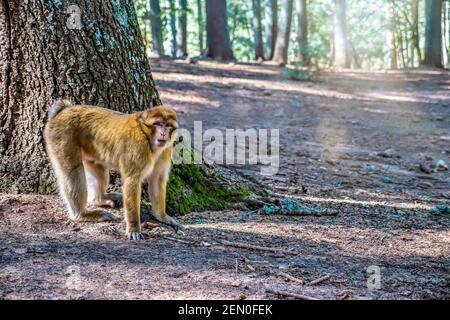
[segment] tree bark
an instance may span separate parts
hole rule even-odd
[[[253,26],[254,38],[255,54],[254,58],[255,60],[264,59],[264,53],[262,33],[261,8],[261,0],[252,0],[253,18]]]
[[[298,46],[297,61],[304,64],[309,64],[308,45],[308,21],[307,4],[306,0],[296,0],[297,14],[296,13],[297,23],[297,44]]]
[[[188,57],[187,56],[187,0],[181,0],[179,1],[179,5],[178,26],[177,57],[182,58]]]
[[[424,59],[422,64],[435,67],[442,68],[442,36],[441,32],[442,0],[426,0],[425,5],[425,14],[426,18],[425,27],[425,38]]]
[[[164,56],[163,36],[162,31],[162,24],[161,15],[160,0],[149,0],[150,6],[151,34],[152,32],[152,56],[156,57],[160,57]]]
[[[347,68],[350,66],[349,52],[348,45],[347,33],[346,12],[346,0],[335,0],[334,28],[334,64],[336,67]]]
[[[278,32],[273,57],[273,61],[280,64],[286,64],[288,61],[288,53],[289,41],[291,25],[293,4],[293,0],[283,0],[281,12],[279,19],[278,26]]]
[[[227,16],[227,11],[226,0],[206,0],[207,29],[207,56],[217,59],[226,60],[233,60],[233,55],[230,43]]]
[[[202,0],[197,0],[197,17],[198,31],[199,49],[201,54],[203,54],[204,50],[204,31],[203,12],[203,5]]]

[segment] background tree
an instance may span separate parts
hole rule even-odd
[[[169,0],[169,13],[170,29],[171,49],[171,55],[174,59],[177,55],[177,30],[176,13],[176,9],[175,0]]]
[[[288,54],[290,33],[291,25],[293,4],[293,0],[283,0],[282,5],[281,12],[278,23],[278,32],[272,61],[282,64],[286,64],[288,61]]]
[[[162,28],[161,11],[160,4],[159,0],[149,0],[150,8],[151,31],[152,37],[152,55],[155,57],[160,57],[164,55],[164,50],[163,37]]]
[[[178,24],[177,55],[177,57],[182,58],[186,57],[187,55],[187,14],[188,10],[187,5],[187,0],[179,0],[179,5]]]
[[[297,42],[298,48],[297,61],[305,64],[309,64],[308,39],[308,21],[307,4],[307,0],[296,0],[296,7],[297,11],[296,16],[297,22],[296,20],[297,32]]]
[[[385,61],[384,65],[385,69],[397,69],[398,65],[397,64],[397,50],[395,38],[396,30],[396,21],[394,12],[395,8],[392,0],[387,0],[386,5],[387,26],[386,27],[386,44],[385,57]]]
[[[346,6],[346,0],[335,0],[334,28],[334,66],[339,67],[348,68],[350,65],[348,47],[347,29]]]
[[[442,4],[442,0],[425,0],[425,13],[426,17],[425,30],[425,36],[424,57],[423,64],[426,65],[442,68],[442,41],[441,26]]]
[[[230,43],[227,16],[227,7],[226,0],[206,0],[207,30],[207,55],[213,58],[217,58],[225,60],[229,60],[233,59],[233,54]]]
[[[198,40],[200,54],[204,52],[204,30],[203,11],[203,4],[202,0],[196,0],[197,4],[197,15],[198,35]]]
[[[263,43],[262,30],[261,7],[261,0],[252,0],[253,18],[254,45],[255,50],[255,54],[254,59],[256,60],[260,59],[264,59],[264,52]]]
[[[273,56],[278,28],[278,0],[268,0],[268,4],[265,7],[264,14],[265,12],[264,25],[264,34],[266,53],[266,58],[272,60]]]

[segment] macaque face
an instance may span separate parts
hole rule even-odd
[[[153,146],[157,147],[161,147],[166,146],[175,141],[177,134],[176,134],[178,127],[177,121],[176,114],[174,110],[168,107],[161,107],[163,106],[153,108],[144,112],[141,117],[141,121],[145,126],[147,132],[148,129],[148,134]]]
[[[171,125],[172,124],[161,119],[156,119],[154,123],[153,124],[153,134],[154,132],[153,138],[155,145],[159,146],[163,146],[164,145],[169,141],[171,140],[171,137],[174,130],[174,127]]]

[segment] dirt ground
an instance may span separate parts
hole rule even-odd
[[[123,223],[82,224],[67,221],[64,205],[58,196],[0,194],[0,299],[271,299],[286,298],[267,292],[267,288],[286,291],[320,299],[450,299],[450,220],[448,214],[433,214],[431,209],[440,203],[450,205],[450,179],[448,170],[436,171],[432,166],[441,160],[450,165],[450,80],[448,72],[432,70],[367,73],[360,72],[322,73],[316,82],[297,82],[283,79],[280,68],[268,65],[224,64],[203,61],[195,64],[156,59],[151,65],[163,100],[178,111],[185,127],[192,128],[194,120],[203,120],[203,128],[280,128],[280,171],[275,177],[259,176],[259,166],[235,166],[236,170],[275,188],[280,195],[337,210],[337,216],[300,216],[262,215],[255,212],[229,211],[192,213],[179,218],[185,225],[185,235],[176,235],[164,227],[146,228],[146,241],[128,242],[123,235]],[[380,288],[368,289],[367,282],[376,267],[380,270]],[[226,241],[268,247],[275,251],[252,250],[230,246]],[[325,276],[329,276],[316,284],[308,283]]]

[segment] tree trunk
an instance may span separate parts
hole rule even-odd
[[[203,12],[203,5],[202,0],[197,0],[197,21],[198,27],[199,49],[201,54],[203,54],[204,50],[204,31]]]
[[[413,28],[412,33],[413,41],[413,45],[417,55],[419,63],[422,61],[422,54],[420,48],[419,27],[419,0],[414,0],[413,3]]]
[[[206,0],[207,29],[207,55],[212,58],[226,60],[233,60],[233,55],[230,43],[227,19],[227,9],[226,0]]]
[[[346,0],[335,0],[334,28],[334,64],[336,67],[347,68],[350,66],[348,44],[347,35],[346,12]]]
[[[293,4],[293,0],[283,0],[281,12],[278,24],[278,32],[274,52],[273,58],[272,60],[280,64],[286,64],[288,61],[288,53],[289,41],[291,25]]]
[[[306,0],[296,0],[297,14],[296,13],[297,23],[297,44],[298,46],[297,61],[304,64],[309,64],[308,45],[308,20],[307,5]]]
[[[273,56],[275,46],[277,31],[278,33],[278,9],[277,0],[270,0],[270,5],[266,8],[265,15],[264,23],[265,37],[265,42],[266,54],[267,58],[271,60]]]
[[[177,57],[182,58],[188,57],[187,56],[187,0],[180,0],[179,3],[178,27],[178,32]]]
[[[442,0],[426,0],[425,5],[426,15],[425,30],[425,40],[424,57],[423,64],[425,65],[437,67],[442,69],[442,36],[441,32]]]
[[[261,0],[252,0],[253,18],[253,27],[254,37],[255,55],[254,60],[264,59],[263,41],[262,34],[261,8]]]
[[[171,45],[171,54],[172,58],[175,58],[177,54],[177,38],[176,17],[176,11],[175,0],[169,0],[169,15],[170,25]]]
[[[100,1],[64,0],[58,3],[44,0],[27,1],[17,0],[0,0],[0,99],[0,192],[31,192],[50,193],[55,191],[55,181],[45,150],[43,134],[48,108],[56,98],[65,97],[76,103],[97,105],[128,113],[161,104],[145,53],[134,8],[130,0],[104,0]],[[181,213],[208,208],[220,209],[248,194],[247,182],[226,169],[201,165],[175,165],[168,184],[168,211]]]
[[[164,56],[163,36],[162,31],[162,24],[161,15],[160,0],[149,0],[150,6],[151,34],[152,32],[152,57],[160,57]]]
[[[386,30],[385,41],[385,45],[384,68],[387,69],[398,69],[397,60],[397,50],[395,38],[396,32],[396,21],[394,11],[394,6],[392,0],[389,0],[386,5],[387,26]]]

